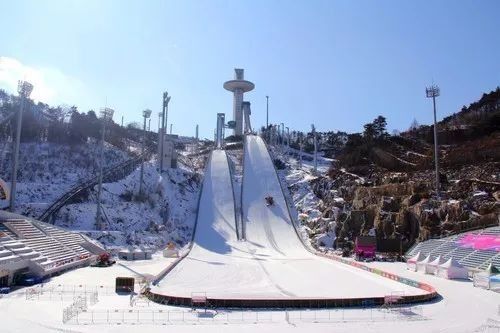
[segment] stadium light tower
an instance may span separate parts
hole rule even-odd
[[[163,95],[163,105],[161,121],[161,129],[159,137],[159,165],[160,173],[164,172],[163,171],[163,163],[164,137],[166,133],[165,126],[167,124],[168,110],[168,104],[172,96],[168,96],[168,92],[164,92]]]
[[[143,184],[144,164],[144,157],[143,159],[145,149],[146,141],[146,121],[151,115],[152,111],[149,109],[145,109],[143,112],[144,121],[143,134],[142,151],[141,156],[142,154],[141,163],[140,177],[139,192],[139,196],[142,197],[143,193]]]
[[[20,99],[20,107],[17,118],[16,141],[15,141],[13,161],[12,168],[11,183],[10,206],[10,211],[14,212],[16,195],[17,175],[18,162],[19,158],[20,139],[22,124],[22,117],[26,101],[29,97],[33,89],[33,85],[28,82],[24,81],[18,81],[18,91]]]
[[[426,98],[432,98],[433,102],[434,126],[434,146],[435,168],[435,181],[436,193],[439,200],[440,196],[440,182],[439,178],[438,147],[437,127],[436,114],[436,97],[440,96],[440,88],[436,85],[432,84],[430,87],[426,88]]]
[[[102,230],[101,215],[101,200],[100,200],[102,189],[103,174],[104,154],[104,146],[106,126],[106,122],[112,119],[114,113],[113,109],[105,107],[106,108],[101,108],[100,113],[102,121],[102,132],[100,146],[100,154],[99,177],[97,199],[96,223],[96,227]]]
[[[269,96],[266,95],[266,130],[268,130],[269,124]]]
[[[313,123],[311,126],[313,138],[314,152],[314,174],[317,174],[318,165],[317,156],[318,146],[316,130],[316,129]]]

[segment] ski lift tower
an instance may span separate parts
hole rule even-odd
[[[227,90],[233,92],[233,119],[235,122],[234,133],[232,134],[241,136],[243,133],[243,112],[242,108],[243,102],[243,94],[250,91],[254,89],[255,86],[252,82],[244,80],[244,69],[235,68],[235,76],[234,80],[231,80],[224,83],[223,87]]]

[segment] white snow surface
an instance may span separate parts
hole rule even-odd
[[[292,224],[274,167],[263,140],[255,136],[247,136],[245,148],[242,199],[243,221],[246,226],[246,241],[237,241],[233,194],[229,169],[225,152],[221,151],[214,151],[205,175],[198,216],[198,221],[193,248],[188,256],[177,265],[152,291],[173,296],[190,297],[193,292],[203,292],[212,297],[239,298],[266,297],[274,298],[307,297],[333,298],[389,295],[395,291],[402,291],[406,294],[423,294],[422,290],[407,286],[340,263],[316,256],[307,251],[299,239]],[[266,207],[264,197],[271,194],[275,200],[274,206]]]

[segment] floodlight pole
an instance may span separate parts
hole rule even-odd
[[[266,95],[266,130],[268,129],[269,125],[269,96]]]
[[[20,99],[20,108],[18,112],[17,119],[16,139],[14,149],[13,161],[12,166],[11,182],[10,205],[10,211],[13,212],[15,208],[16,191],[17,179],[17,172],[19,156],[20,142],[20,138],[22,126],[22,117],[25,105],[26,99],[29,98],[33,88],[33,85],[28,82],[24,81],[18,81],[18,91]]]
[[[434,129],[434,147],[435,169],[435,183],[436,193],[439,200],[440,197],[440,186],[439,171],[439,167],[438,158],[439,160],[438,151],[438,142],[437,131],[436,108],[436,99],[440,94],[440,89],[437,85],[433,85],[426,89],[426,98],[432,98],[433,102]]]
[[[284,123],[279,124],[281,125],[280,135],[281,139],[281,145],[283,149],[284,145]]]
[[[144,119],[142,147],[141,160],[140,178],[139,191],[139,196],[142,197],[143,193],[143,184],[144,164],[144,156],[146,141],[146,121],[149,117],[150,118],[152,111],[149,109],[147,109],[143,111],[143,115]]]
[[[270,143],[271,139],[271,136],[269,128],[269,97],[270,96],[266,95],[266,127],[267,139]]]
[[[302,168],[302,161],[303,147],[303,143],[302,138],[303,137],[299,136],[299,165],[301,170]]]
[[[314,173],[317,174],[317,164],[318,166],[317,159],[317,141],[316,130],[314,124],[312,126],[311,124],[313,137],[314,151]]]
[[[96,222],[96,227],[102,230],[101,215],[101,199],[102,187],[103,175],[104,153],[104,143],[105,137],[106,123],[108,119],[112,119],[114,110],[106,107],[102,108],[100,112],[102,116],[102,132],[100,146],[100,155],[98,187],[97,199]]]
[[[160,150],[159,154],[160,164],[160,173],[164,172],[163,171],[163,165],[164,141],[164,137],[166,133],[165,128],[166,123],[167,125],[168,109],[168,104],[171,98],[172,97],[168,96],[168,92],[164,92],[163,95],[163,103],[161,127],[160,142]]]

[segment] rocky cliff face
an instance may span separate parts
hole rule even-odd
[[[312,190],[322,201],[321,209],[324,216],[329,217],[336,210],[342,210],[337,221],[336,232],[339,239],[347,238],[351,239],[360,234],[367,234],[373,227],[379,237],[388,238],[401,237],[406,245],[433,237],[446,235],[468,229],[489,226],[500,223],[500,163],[493,162],[477,166],[469,166],[456,170],[443,170],[446,181],[442,183],[440,198],[435,195],[433,187],[433,171],[408,173],[404,172],[375,172],[368,178],[362,178],[338,169],[330,171],[330,177],[322,177],[312,180]],[[345,200],[340,204],[336,197],[339,193]]]

